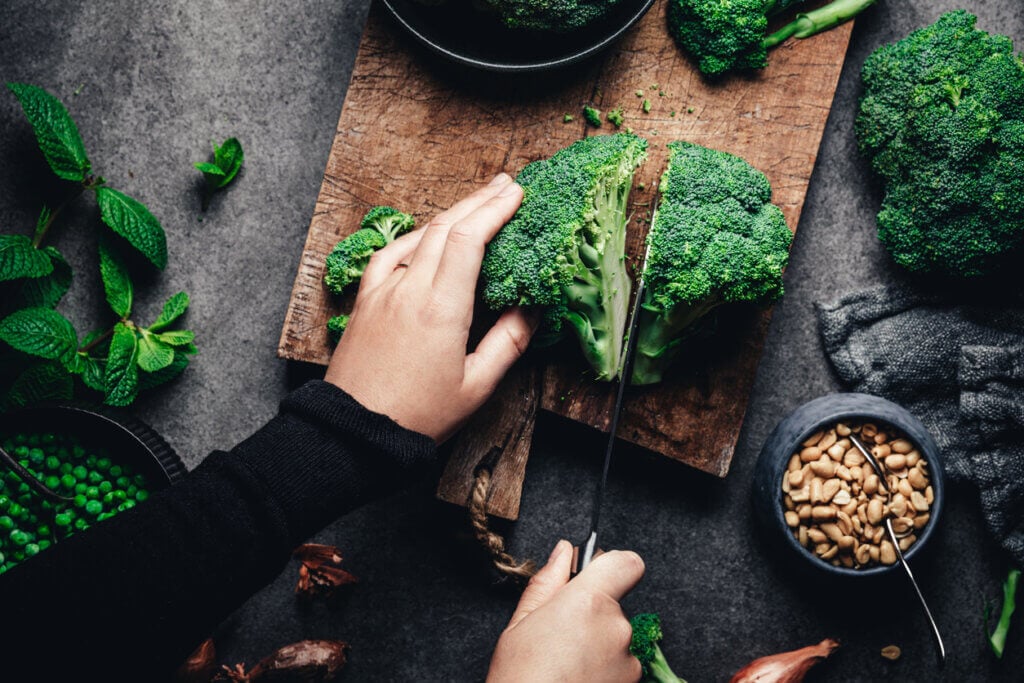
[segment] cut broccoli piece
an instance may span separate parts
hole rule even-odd
[[[574,117],[570,114],[566,113],[563,117],[563,122],[565,123],[569,123],[573,121],[574,121]]]
[[[660,619],[657,614],[647,613],[637,615],[629,620],[633,631],[629,651],[642,663],[644,674],[641,683],[686,683],[674,674],[667,662],[659,644],[663,637]]]
[[[670,33],[682,48],[696,58],[699,69],[705,74],[714,76],[735,69],[762,68],[766,66],[768,50],[790,38],[806,38],[844,23],[874,3],[877,0],[836,0],[824,6],[805,13],[797,14],[793,21],[771,34],[767,34],[769,18],[798,4],[804,0],[669,0],[667,14]]]
[[[621,128],[624,121],[624,116],[621,108],[619,108],[608,111],[605,118],[617,128]]]
[[[1024,65],[1007,36],[991,35],[975,28],[976,16],[961,10],[942,15],[933,25],[920,29],[894,44],[881,47],[868,57],[863,66],[864,93],[855,127],[860,149],[884,181],[886,193],[877,218],[879,237],[897,263],[913,271],[975,276],[995,270],[1024,238]]]
[[[578,141],[547,159],[528,164],[516,178],[524,191],[523,203],[513,218],[488,245],[482,268],[485,301],[494,310],[517,304],[545,307],[544,329],[534,338],[538,344],[553,343],[572,330],[598,379],[610,380],[618,374],[631,282],[624,258],[627,204],[634,171],[646,156],[646,140],[626,132],[611,135],[589,137]]]
[[[649,113],[652,107],[651,103],[649,99],[644,99],[642,103],[642,109],[644,113]]]
[[[594,127],[600,128],[602,124],[600,110],[586,105],[583,109],[584,120],[590,125]]]
[[[670,161],[660,183],[661,198],[648,237],[650,249],[645,271],[645,294],[640,316],[632,383],[640,385],[659,382],[697,322],[718,305],[733,302],[770,303],[783,293],[782,272],[786,264],[792,236],[779,209],[770,203],[771,189],[766,177],[739,157],[686,142],[669,143]]]
[[[361,277],[373,253],[414,227],[414,220],[412,216],[388,206],[378,206],[371,209],[362,219],[360,229],[338,242],[326,259],[324,281],[328,289],[335,294],[341,294],[347,286],[356,281]]]
[[[349,323],[350,315],[338,315],[329,319],[327,323],[327,329],[330,340],[333,344],[337,344]]]
[[[506,26],[516,29],[527,29],[558,33],[569,33],[581,29],[604,16],[617,4],[618,0],[484,0],[495,11]]]

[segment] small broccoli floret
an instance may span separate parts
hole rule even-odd
[[[362,219],[360,229],[338,242],[326,259],[324,281],[328,289],[335,294],[341,294],[347,286],[360,279],[373,253],[414,227],[414,220],[412,216],[388,206],[378,206],[371,209]]]
[[[617,4],[618,0],[485,0],[507,27],[517,29],[528,29],[547,32],[568,33],[581,29],[604,16]]]
[[[327,329],[330,340],[333,344],[337,344],[346,328],[349,322],[350,316],[348,315],[338,315],[329,319],[327,323]]]
[[[786,264],[792,236],[779,209],[770,203],[771,189],[766,177],[739,157],[686,142],[669,143],[670,160],[659,187],[662,196],[648,235],[650,250],[645,271],[645,288],[631,383],[640,385],[659,382],[698,321],[719,305],[733,302],[770,303],[783,293],[782,272]]]
[[[570,114],[566,113],[563,117],[563,122],[565,123],[569,123],[573,121],[574,121],[574,117]]]
[[[645,98],[642,102],[642,109],[644,113],[650,113],[652,106],[650,100]]]
[[[713,76],[732,70],[766,67],[768,50],[790,38],[807,38],[842,24],[873,4],[877,0],[837,0],[809,12],[797,14],[793,21],[771,34],[767,34],[769,18],[805,0],[669,0],[667,14],[670,33],[682,48],[695,57],[702,73]]]
[[[668,664],[659,644],[663,637],[660,619],[657,614],[649,613],[635,615],[630,621],[633,632],[629,650],[640,662],[643,666],[644,675],[642,679],[643,683],[685,683],[685,681],[674,674]]]
[[[879,48],[865,61],[862,72],[865,90],[855,128],[860,148],[884,182],[886,193],[877,219],[878,235],[897,263],[911,270],[965,276],[983,275],[1004,263],[1006,255],[1024,240],[1024,65],[1007,36],[992,35],[975,28],[976,17],[962,10],[944,14],[932,25],[916,31],[897,43]]]
[[[600,128],[602,124],[600,110],[586,105],[583,109],[584,120],[590,125],[594,127]]]
[[[609,111],[605,118],[617,128],[621,128],[624,121],[624,116],[621,108],[617,108]]]
[[[646,141],[627,132],[581,139],[548,159],[527,164],[516,180],[524,189],[524,199],[517,213],[488,245],[482,268],[485,302],[494,309],[517,305],[545,307],[544,329],[535,338],[536,343],[553,343],[570,331],[575,334],[598,379],[610,380],[618,374],[622,339],[626,321],[631,280],[624,259],[627,202],[634,171],[646,156]]]

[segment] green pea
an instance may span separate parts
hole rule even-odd
[[[38,467],[43,465],[45,461],[45,454],[42,449],[36,448],[31,448],[29,451],[28,457],[31,464]]]
[[[41,443],[46,444],[52,444],[56,442],[56,435],[53,433],[43,433],[40,438]]]
[[[96,462],[96,467],[101,471],[108,471],[112,464],[110,459],[106,457],[100,457]]]
[[[0,531],[9,531],[14,529],[15,525],[14,520],[9,516],[0,516]]]
[[[132,484],[126,490],[127,495],[131,498],[134,498],[139,490],[139,489],[136,485]]]
[[[131,480],[126,476],[121,476],[117,477],[116,482],[116,486],[120,489],[127,489],[131,484]]]
[[[61,462],[59,458],[53,455],[46,457],[45,464],[46,469],[53,471],[53,470],[57,470],[60,468]]]
[[[34,543],[29,543],[25,545],[25,553],[26,557],[32,557],[38,554],[41,548],[38,544]]]
[[[132,508],[136,505],[135,501],[131,499],[127,499],[117,507],[118,511],[124,511]]]
[[[8,508],[8,515],[14,518],[17,518],[25,514],[25,508],[21,505],[13,501]]]
[[[20,494],[26,494],[31,493],[31,487],[27,483],[23,482],[18,485],[16,490]]]
[[[135,476],[131,479],[135,485],[139,487],[145,487],[147,482],[144,476],[140,474]]]
[[[98,486],[99,492],[102,494],[106,494],[110,493],[113,489],[113,484],[109,481],[106,480],[101,482]]]
[[[74,506],[80,508],[85,506],[88,501],[87,497],[83,494],[78,494],[74,496],[73,501]]]
[[[54,519],[55,523],[58,527],[66,527],[70,525],[72,521],[72,516],[67,512],[63,512],[57,514]]]
[[[10,506],[11,500],[8,496],[4,495],[0,495],[0,511],[5,510]]]
[[[89,525],[86,519],[82,518],[77,518],[74,522],[74,526],[76,530],[83,530],[88,529]]]
[[[77,480],[84,480],[88,475],[88,469],[82,465],[78,465],[73,468],[72,473]]]
[[[41,539],[38,543],[39,550],[45,550],[51,546],[51,541],[47,539]]]
[[[74,490],[77,481],[73,475],[69,473],[62,474],[60,481],[62,487],[67,490]]]
[[[85,494],[87,498],[92,499],[96,499],[100,497],[100,492],[98,487],[94,486],[88,486]]]
[[[86,503],[85,509],[86,513],[90,515],[95,516],[101,513],[103,509],[102,503],[97,500],[91,500]]]
[[[84,495],[88,487],[87,483],[79,481],[75,484],[74,489],[75,494],[82,494]]]
[[[135,496],[135,499],[139,502],[143,502],[148,499],[149,495],[148,491],[143,489],[138,491]]]
[[[81,446],[76,444],[72,448],[73,455],[77,458],[82,458],[86,456],[86,450]]]
[[[97,520],[100,521],[104,521],[114,516],[115,512],[105,512],[98,515]]]
[[[31,540],[28,534],[18,529],[14,529],[9,536],[10,540],[17,546],[23,547]]]
[[[103,475],[99,471],[93,470],[88,473],[87,480],[89,484],[96,485],[103,481],[104,479]]]
[[[63,475],[67,475],[72,474],[73,470],[73,465],[69,462],[65,461],[60,464],[59,472]]]
[[[54,490],[60,487],[61,483],[61,478],[54,475],[50,475],[45,478],[45,486],[50,489]]]
[[[111,466],[109,472],[110,476],[116,478],[122,476],[123,472],[123,468],[119,465],[115,464]]]

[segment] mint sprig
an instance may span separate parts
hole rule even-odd
[[[33,85],[8,83],[7,88],[16,96],[32,128],[43,156],[58,178],[76,183],[64,202],[55,208],[43,207],[31,237],[23,235],[0,235],[0,408],[23,405],[40,400],[72,397],[76,375],[88,389],[102,393],[107,404],[128,406],[141,391],[162,384],[181,373],[196,350],[193,331],[172,328],[189,306],[189,297],[182,291],[169,298],[154,323],[147,328],[131,320],[135,291],[124,249],[128,245],[159,269],[167,266],[167,244],[163,227],[143,203],[107,185],[105,179],[94,175],[78,129],[64,105],[43,89]],[[61,214],[80,194],[94,192],[102,221],[110,230],[99,235],[99,263],[105,298],[115,318],[108,327],[93,331],[79,342],[73,323],[54,309],[72,284],[72,269],[56,248],[42,244]],[[235,142],[215,149],[215,161],[225,169],[223,186],[233,178],[241,164],[241,147]]]
[[[211,195],[216,191],[224,188],[234,180],[244,161],[244,153],[241,145],[235,136],[227,139],[219,146],[213,143],[214,162],[198,162],[193,165],[202,173],[206,184],[206,190],[203,201],[203,210],[207,208]]]

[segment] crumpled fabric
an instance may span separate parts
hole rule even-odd
[[[1019,298],[990,303],[985,297],[956,297],[903,285],[877,287],[844,297],[836,303],[816,305],[824,349],[841,380],[850,390],[882,396],[905,407],[929,429],[941,450],[946,474],[953,480],[970,482],[977,486],[986,523],[993,536],[1019,566],[1024,566],[1024,306]]]

